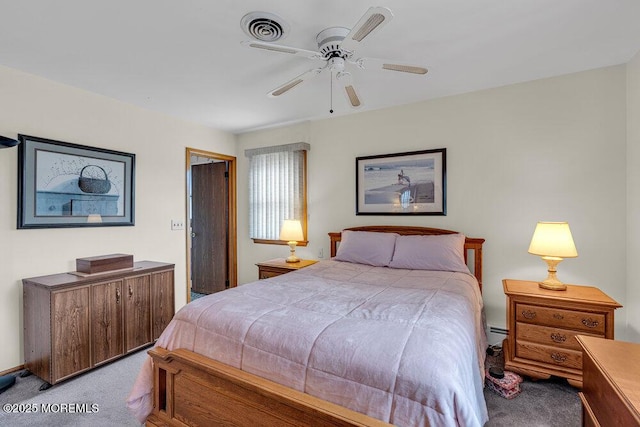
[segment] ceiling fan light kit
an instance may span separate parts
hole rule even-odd
[[[334,75],[343,88],[348,101],[353,108],[361,107],[362,102],[353,83],[351,73],[345,68],[352,65],[364,70],[371,68],[421,75],[427,74],[427,69],[419,66],[399,64],[391,61],[373,58],[361,58],[353,59],[357,47],[372,34],[378,31],[392,19],[393,15],[389,8],[379,7],[370,7],[352,29],[341,27],[328,27],[317,34],[316,39],[318,51],[314,51],[288,46],[279,45],[268,41],[260,41],[259,37],[244,31],[259,41],[242,41],[243,46],[299,56],[314,60],[320,60],[325,62],[323,67],[311,69],[274,89],[267,94],[271,97],[277,97],[284,94],[305,81],[318,76],[324,72],[330,71],[332,85]],[[244,29],[250,21],[256,17],[251,14],[246,14],[241,23]],[[329,112],[334,112],[332,106]]]

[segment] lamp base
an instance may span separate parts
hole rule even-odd
[[[297,241],[289,241],[288,244],[290,248],[290,256],[284,260],[288,263],[295,263],[300,262],[300,258],[298,258],[295,254],[295,250],[297,243]]]
[[[567,289],[565,288],[567,288],[565,284],[556,280],[555,282],[547,280],[543,281],[538,283],[538,284],[540,288],[558,291],[562,291]]]
[[[557,272],[556,268],[558,263],[562,261],[562,258],[556,257],[551,257],[543,256],[542,259],[547,263],[548,267],[548,277],[543,281],[538,283],[540,288],[552,290],[557,291],[562,291],[567,289],[566,285],[557,279],[556,272]]]

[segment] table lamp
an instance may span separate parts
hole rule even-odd
[[[567,222],[538,222],[533,235],[528,252],[532,254],[541,256],[548,266],[548,277],[543,281],[538,283],[541,288],[555,290],[566,290],[566,285],[557,279],[556,272],[557,265],[565,258],[578,257],[577,251]]]
[[[290,256],[286,260],[287,263],[293,263],[298,262],[301,260],[295,256],[295,249],[298,241],[304,240],[301,222],[298,220],[284,220],[280,233],[280,240],[288,241],[288,244],[290,248]]]

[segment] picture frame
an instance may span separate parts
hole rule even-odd
[[[20,142],[18,149],[18,229],[76,227],[134,226],[135,182],[135,154],[99,148],[25,135],[17,135]]]
[[[446,215],[446,148],[360,157],[356,157],[356,215]]]

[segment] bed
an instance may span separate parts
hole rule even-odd
[[[164,425],[369,426],[484,425],[488,419],[483,393],[484,356],[486,347],[482,317],[482,239],[465,237],[453,231],[420,227],[366,226],[330,233],[332,258],[291,273],[244,285],[196,300],[181,309],[150,351],[126,402],[131,413],[151,427]]]

